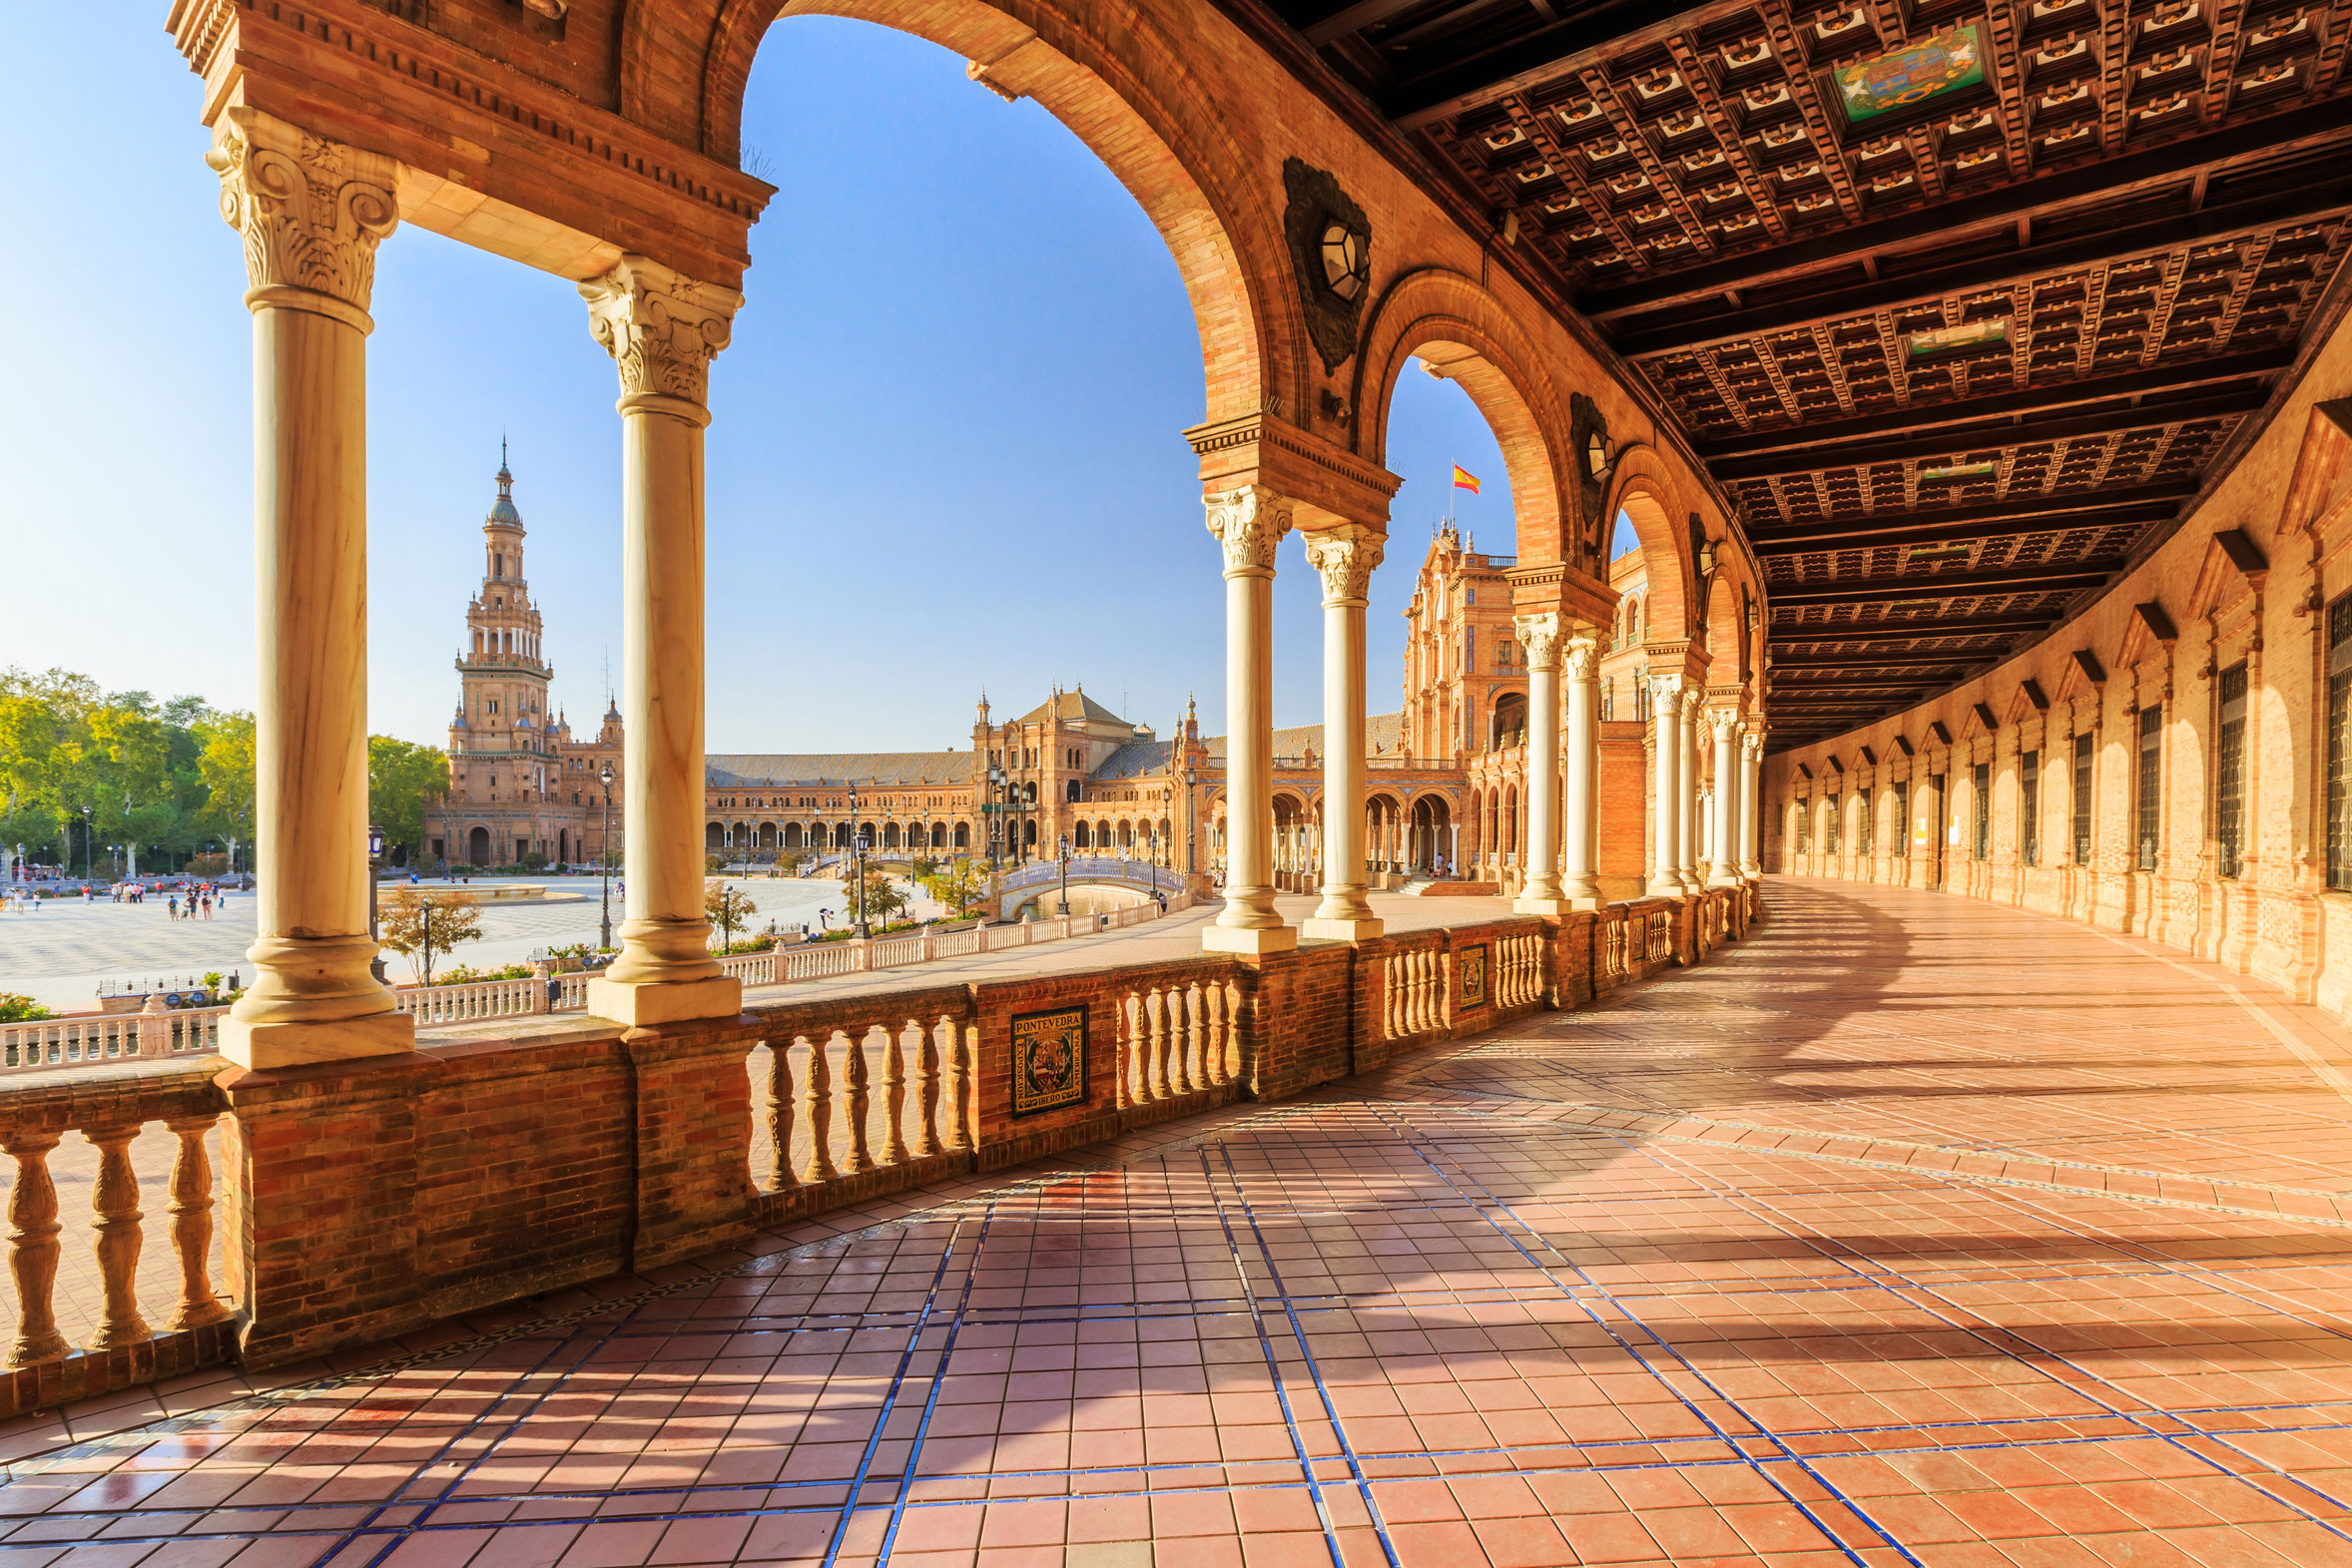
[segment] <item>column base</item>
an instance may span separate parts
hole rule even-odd
[[[389,1011],[346,1020],[269,1022],[226,1017],[219,1026],[221,1054],[233,1063],[256,1071],[414,1052],[415,1020],[406,1013]]]
[[[1245,954],[1265,954],[1296,950],[1300,933],[1298,928],[1286,925],[1259,927],[1227,927],[1211,923],[1200,928],[1203,951]]]
[[[742,981],[732,976],[718,976],[690,981],[637,983],[615,981],[598,976],[587,984],[587,1011],[590,1015],[634,1027],[738,1016],[742,1009]]]
[[[1361,941],[1380,936],[1385,933],[1385,921],[1378,917],[1333,917],[1315,916],[1304,921],[1298,929],[1301,937],[1318,940]]]
[[[1685,891],[1679,879],[1671,871],[1652,875],[1646,884],[1644,897],[1681,897]]]
[[[1558,915],[1569,911],[1573,906],[1567,898],[1553,896],[1518,896],[1513,899],[1511,906],[1513,914]]]

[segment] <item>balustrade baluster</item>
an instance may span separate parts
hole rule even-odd
[[[831,1129],[834,1113],[831,1080],[830,1049],[831,1031],[809,1037],[807,1069],[803,1081],[801,1119],[808,1128],[812,1143],[810,1158],[804,1170],[806,1183],[814,1185],[834,1181],[839,1175],[830,1153]]]
[[[957,1152],[969,1150],[973,1144],[970,1117],[970,1101],[973,1067],[977,1052],[977,1028],[957,1023],[954,1027],[949,1059],[952,1074],[947,1129],[947,1147]]]
[[[870,1130],[868,1124],[870,1067],[867,1054],[867,1038],[873,1026],[844,1031],[848,1044],[848,1104],[851,1146],[844,1168],[847,1174],[859,1174],[876,1168],[870,1146]]]
[[[136,1295],[137,1267],[143,1244],[138,1182],[128,1149],[141,1130],[137,1124],[84,1130],[84,1136],[100,1150],[100,1167],[93,1194],[94,1222],[93,1250],[99,1267],[103,1297],[101,1319],[87,1346],[104,1349],[141,1342],[152,1335],[139,1309]]]
[[[17,1163],[8,1206],[8,1262],[18,1302],[18,1326],[5,1363],[13,1369],[64,1355],[70,1347],[55,1325],[53,1294],[60,1253],[57,1194],[46,1163],[61,1134],[43,1130],[16,1129],[0,1136],[0,1148]]]
[[[1180,1093],[1193,1093],[1205,1087],[1192,1047],[1191,1033],[1187,1025],[1185,993],[1182,988],[1171,986],[1166,993],[1169,1016],[1171,1071]]]
[[[1246,1030],[1242,1015],[1241,996],[1238,984],[1229,981],[1217,988],[1222,997],[1222,1009],[1225,1022],[1223,1045],[1229,1080],[1249,1077],[1254,1084],[1254,1065],[1248,1058],[1254,1050],[1254,1043],[1244,1038]]]
[[[1168,1099],[1174,1091],[1168,1071],[1164,1000],[1158,988],[1153,986],[1144,996],[1143,1006],[1147,1025],[1146,1049],[1151,1078],[1150,1095],[1154,1102]]]
[[[1116,1038],[1114,1044],[1114,1108],[1123,1111],[1137,1102],[1130,1085],[1130,1076],[1136,1065],[1136,1019],[1140,1004],[1138,999],[1131,992],[1116,1003]]]
[[[938,1126],[939,1074],[938,1030],[944,1020],[936,1019],[920,1029],[916,1060],[918,1121],[914,1154],[921,1159],[940,1153]]]
[[[882,1163],[892,1165],[906,1163],[908,1152],[902,1126],[905,1095],[904,1049],[904,1024],[894,1029],[885,1028],[883,1035],[883,1097],[886,1125]]]
[[[1402,1035],[1401,984],[1400,958],[1392,953],[1384,959],[1382,967],[1383,981],[1383,1034],[1385,1039],[1394,1040]]]
[[[214,1227],[214,1177],[205,1140],[219,1120],[215,1114],[169,1119],[165,1125],[179,1140],[170,1189],[174,1247],[182,1274],[181,1297],[166,1326],[174,1330],[186,1330],[227,1319],[233,1310],[215,1295],[210,1279],[210,1256]]]
[[[1197,1081],[1210,1088],[1221,1082],[1209,1059],[1203,994],[1197,980],[1185,988],[1184,995],[1187,1023],[1187,1047]]]
[[[802,1185],[792,1169],[791,1146],[794,1126],[793,1085],[789,1054],[793,1041],[788,1037],[780,1041],[768,1041],[770,1056],[767,1125],[772,1147],[768,1186],[777,1191],[791,1191]]]

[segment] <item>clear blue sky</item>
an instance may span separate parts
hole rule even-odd
[[[1003,717],[1070,683],[1162,732],[1196,691],[1206,727],[1223,728],[1222,587],[1183,430],[1204,412],[1199,343],[1173,261],[1139,208],[1085,148],[1034,103],[1003,104],[938,48],[865,23],[797,17],[772,31],[753,74],[744,138],[781,191],[754,234],[748,302],[712,377],[709,738],[715,752],[962,747],[982,685]],[[0,386],[0,665],[79,668],[109,687],[253,704],[250,337],[240,244],[219,219],[194,79],[145,2],[29,11],[0,73],[0,112],[23,150],[0,233],[37,267],[22,280],[12,370]],[[455,656],[502,432],[508,435],[559,702],[579,726],[599,713],[603,661],[619,649],[616,381],[571,282],[405,229],[379,255],[370,358],[371,729],[438,743],[456,698]],[[1492,435],[1456,385],[1408,372],[1396,398],[1388,461],[1405,478],[1372,601],[1369,682],[1376,711],[1397,705],[1405,602],[1455,461],[1486,482],[1460,510],[1485,549],[1511,548],[1510,496]],[[1320,614],[1315,576],[1289,542],[1276,584],[1276,718],[1287,726],[1320,718]],[[83,79],[43,64],[67,57],[107,61],[109,91],[95,107]]]

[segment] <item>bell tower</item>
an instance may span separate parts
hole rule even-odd
[[[531,600],[524,568],[525,529],[512,497],[513,480],[502,444],[502,465],[496,476],[498,491],[484,522],[484,576],[466,611],[466,643],[454,665],[461,676],[461,701],[450,731],[453,798],[465,802],[522,801],[544,792],[551,750],[547,709],[552,670],[543,660],[541,615]],[[504,767],[498,764],[501,754],[529,754]]]

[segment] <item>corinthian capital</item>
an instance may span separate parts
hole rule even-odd
[[[375,250],[398,222],[394,159],[313,136],[260,111],[237,106],[223,111],[214,127],[215,143],[205,160],[221,179],[221,215],[243,238],[253,290],[298,289],[348,307],[362,327],[371,295]],[[302,299],[249,296],[249,303],[303,304]]]
[[[1714,708],[1707,711],[1705,717],[1713,732],[1714,738],[1718,743],[1732,741],[1738,734],[1742,716],[1737,706]]]
[[[1304,540],[1307,557],[1320,574],[1324,585],[1323,603],[1327,606],[1362,604],[1368,599],[1369,578],[1384,556],[1384,537],[1358,525],[1347,525],[1339,528],[1308,533]]]
[[[1654,674],[1648,675],[1648,688],[1651,693],[1655,710],[1660,716],[1671,717],[1678,714],[1686,677],[1678,674]]]
[[[707,405],[707,374],[711,359],[730,342],[733,315],[744,301],[739,291],[694,280],[648,258],[627,254],[610,273],[578,284],[589,307],[593,337],[615,358],[624,397],[650,395],[681,399],[700,407]]]
[[[1597,671],[1599,648],[1597,633],[1589,627],[1578,627],[1571,632],[1562,646],[1561,663],[1564,676],[1571,681],[1581,681],[1593,678]]]
[[[1292,529],[1292,514],[1289,503],[1265,487],[1254,485],[1206,497],[1206,526],[1223,544],[1226,576],[1273,575],[1277,545]]]
[[[1531,671],[1556,669],[1560,632],[1560,617],[1555,613],[1514,616],[1513,628],[1517,641],[1526,654],[1526,665]]]

